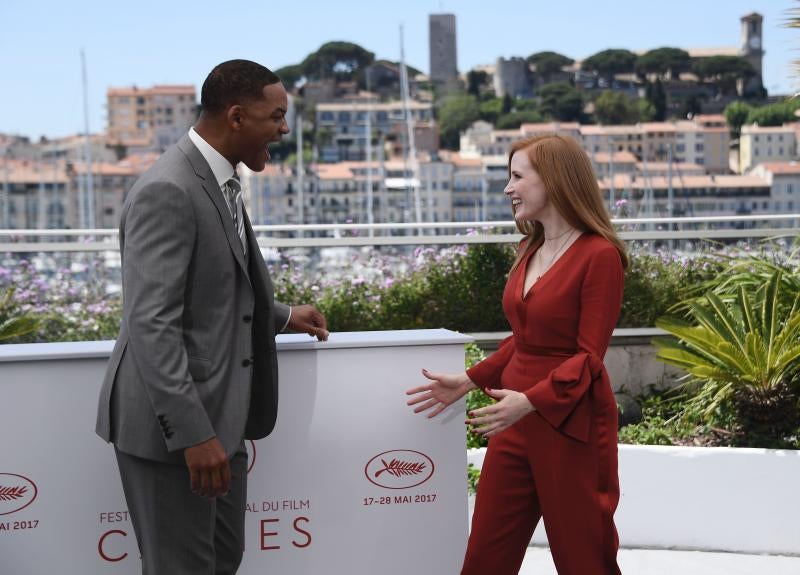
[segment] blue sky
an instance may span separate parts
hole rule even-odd
[[[790,61],[800,57],[800,31],[782,28],[786,10],[799,3],[794,0],[604,0],[465,0],[457,1],[421,0],[314,0],[272,1],[142,0],[124,3],[105,0],[0,0],[0,68],[4,75],[0,92],[0,132],[55,137],[83,131],[83,114],[80,51],[84,47],[88,64],[90,128],[100,132],[105,126],[105,92],[108,86],[149,86],[156,83],[193,83],[199,88],[210,68],[230,58],[251,58],[273,69],[298,62],[326,41],[345,40],[357,43],[382,58],[399,59],[399,24],[405,25],[406,62],[428,72],[428,13],[453,12],[457,17],[459,71],[494,62],[498,56],[525,56],[541,50],[555,50],[578,60],[608,47],[644,50],[664,46],[693,47],[739,46],[741,16],[757,10],[764,16],[765,84],[770,93],[790,93],[800,87]]]

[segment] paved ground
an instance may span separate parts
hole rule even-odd
[[[619,562],[623,575],[800,575],[800,557],[795,557],[688,551],[645,550],[639,549],[621,549],[619,555]],[[548,547],[529,547],[520,575],[557,575]]]

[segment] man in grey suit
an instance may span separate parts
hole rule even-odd
[[[195,127],[140,177],[127,196],[120,223],[123,290],[123,320],[100,394],[96,433],[114,444],[123,487],[142,558],[143,573],[150,575],[235,574],[243,552],[247,461],[244,439],[258,439],[270,434],[276,421],[278,397],[275,334],[285,329],[308,333],[324,341],[328,336],[325,318],[310,304],[291,308],[274,300],[272,284],[241,200],[241,190],[235,169],[240,162],[258,173],[269,159],[268,145],[289,132],[286,121],[287,94],[278,77],[264,66],[245,60],[232,60],[213,68],[201,91],[202,113]]]

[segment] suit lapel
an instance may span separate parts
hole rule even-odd
[[[209,165],[187,134],[179,141],[178,146],[187,158],[200,182],[202,187],[211,200],[219,213],[221,223],[224,229],[229,246],[236,260],[249,281],[249,275],[241,243],[228,207],[218,186],[217,181]]]

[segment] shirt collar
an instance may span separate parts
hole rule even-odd
[[[225,157],[221,154],[195,131],[194,127],[191,127],[188,134],[191,139],[209,165],[217,181],[219,187],[222,188],[225,184],[235,173],[235,169]]]

